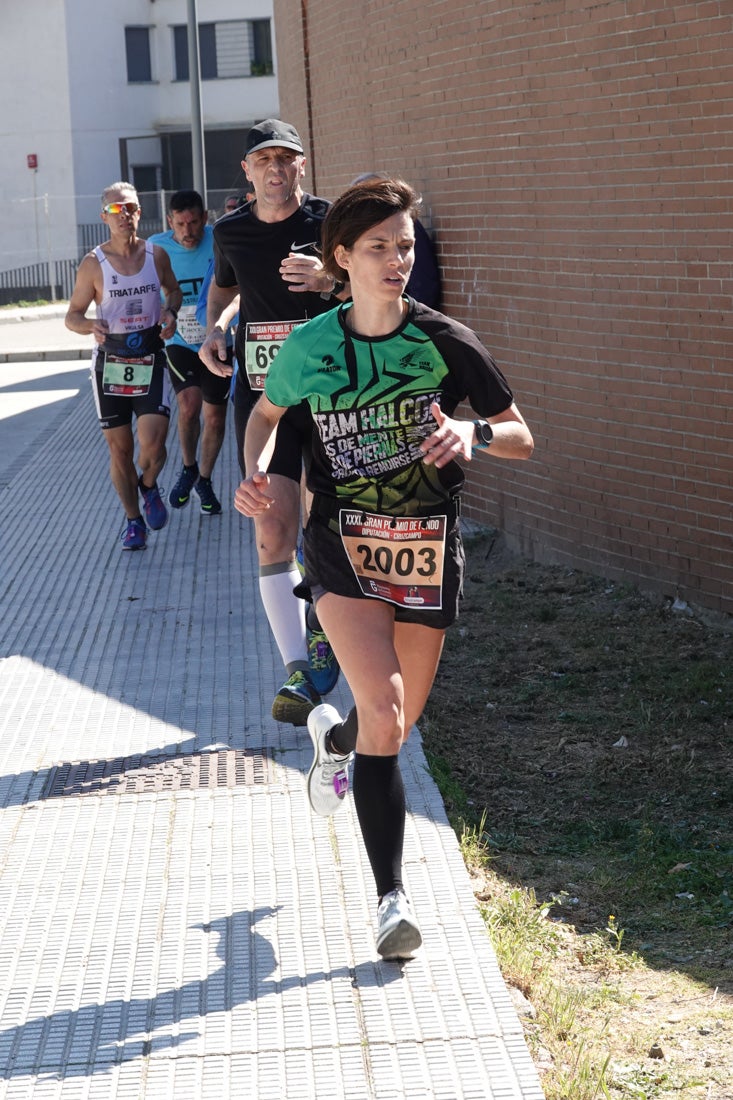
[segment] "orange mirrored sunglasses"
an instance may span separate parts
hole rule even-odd
[[[134,202],[113,202],[103,206],[103,213],[116,215],[124,213],[131,215],[135,214],[140,210],[140,206]]]

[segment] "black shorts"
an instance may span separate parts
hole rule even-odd
[[[176,394],[190,387],[195,387],[201,390],[203,399],[206,403],[214,405],[224,405],[228,401],[231,382],[231,378],[218,376],[208,369],[194,349],[176,344],[168,344],[166,350],[171,384]],[[231,365],[231,348],[227,361]]]
[[[268,469],[268,473],[275,474],[300,482],[304,463],[308,467],[312,446],[313,421],[307,401],[289,409],[278,423],[275,447]],[[240,376],[242,372],[240,367],[234,389],[235,430],[239,455],[243,456],[243,445],[246,426],[250,413],[260,394],[250,388],[248,384],[240,382]],[[244,475],[243,460],[240,457],[240,465]]]
[[[311,513],[304,539],[305,584],[309,586],[314,605],[326,592],[357,599],[382,599],[382,597],[366,595],[357,580],[338,531],[323,515]],[[462,597],[465,568],[465,557],[458,516],[452,516],[446,536],[441,603],[441,609],[425,609],[402,607],[384,600],[393,608],[396,622],[419,624],[442,630],[450,626],[458,616],[459,602]]]
[[[169,418],[171,401],[166,358],[163,350],[156,353],[151,382],[148,392],[140,396],[123,396],[104,393],[102,384],[105,353],[100,349],[90,371],[94,399],[100,425],[104,430],[131,424],[133,416],[160,415]]]

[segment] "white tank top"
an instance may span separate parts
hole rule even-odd
[[[123,334],[150,328],[159,324],[161,311],[160,284],[154,261],[153,244],[145,241],[145,261],[139,273],[131,276],[121,274],[115,270],[110,261],[99,246],[93,250],[100,264],[103,276],[103,300],[97,304],[97,319],[108,321],[110,334]]]

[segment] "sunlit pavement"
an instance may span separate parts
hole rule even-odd
[[[172,515],[165,529],[151,533],[145,552],[121,553],[122,513],[108,477],[108,460],[88,385],[85,348],[34,344],[54,326],[65,340],[62,317],[0,323],[1,550],[0,665],[0,1093],[3,1098],[291,1098],[540,1099],[543,1094],[475,902],[456,839],[427,768],[417,730],[401,755],[409,803],[404,875],[425,942],[415,959],[404,965],[379,961],[374,947],[376,898],[350,795],[331,820],[312,815],[304,787],[312,752],[306,730],[276,724],[269,707],[283,674],[259,600],[251,527],[230,505],[238,476],[231,431],[213,478],[225,510],[220,517],[202,516],[194,504]],[[181,462],[173,424],[162,485],[170,487]],[[350,703],[343,680],[329,699],[342,712]]]

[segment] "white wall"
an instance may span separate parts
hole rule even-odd
[[[13,107],[4,111],[0,127],[3,155],[0,159],[0,191],[7,199],[0,252],[0,269],[5,270],[52,258],[76,258],[77,248],[76,222],[96,221],[99,214],[99,196],[104,187],[120,177],[120,138],[146,138],[146,150],[155,149],[159,133],[191,129],[190,84],[173,82],[172,24],[188,22],[187,0],[125,0],[124,5],[98,0],[23,0],[2,5],[3,64],[0,68],[0,101]],[[278,113],[277,75],[201,82],[204,128],[245,127],[257,119]],[[124,26],[152,26],[153,84],[133,85],[127,83]],[[272,17],[272,0],[198,0],[198,20],[203,22]],[[26,154],[37,153],[40,166],[35,174],[26,167]],[[49,217],[45,217],[43,195],[48,194]],[[33,186],[38,197],[33,203]]]
[[[129,135],[150,135],[157,110],[158,85],[127,85],[124,25],[150,25],[159,5],[148,0],[125,0],[124,4],[107,3],[103,5],[96,0],[67,0],[67,48],[73,133],[72,142],[78,200],[78,213],[81,221],[95,220],[99,213],[99,196],[104,187],[120,178],[119,137]]]
[[[47,261],[50,248],[66,250],[74,245],[76,238],[73,210],[74,183],[69,94],[66,72],[64,0],[22,0],[22,3],[3,4],[2,21],[3,61],[0,67],[0,101],[4,105],[0,117],[0,192],[4,196],[0,256],[3,270]],[[27,167],[27,154],[36,154],[39,168],[34,172]]]

